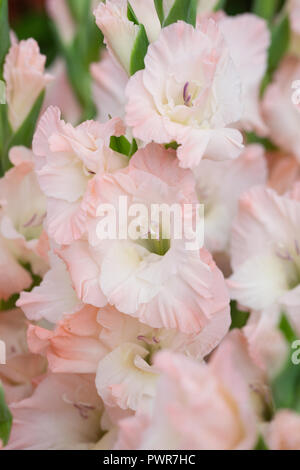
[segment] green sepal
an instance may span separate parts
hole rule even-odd
[[[269,449],[262,435],[259,435],[257,442],[254,448],[254,450],[264,451],[269,450]]]
[[[110,140],[110,148],[115,151],[128,157],[129,158],[137,151],[138,147],[135,139],[134,138],[131,144],[125,136],[115,137],[117,136],[112,136]]]
[[[236,329],[240,329],[244,327],[247,323],[248,319],[250,315],[249,312],[245,312],[241,311],[238,309],[236,301],[231,301],[231,325],[230,330]]]
[[[12,165],[9,159],[9,151],[12,147],[21,145],[26,147],[31,148],[33,136],[35,131],[36,125],[41,109],[46,91],[42,91],[37,99],[28,115],[22,124],[19,128],[15,133],[11,133],[11,129],[9,132],[12,136],[6,140],[3,148],[1,157],[2,169],[5,173]]]
[[[195,26],[196,17],[195,12],[195,4],[198,3],[194,0],[175,0],[175,1],[169,12],[168,16],[165,19],[163,25],[164,27],[177,22],[177,21],[181,20],[194,25]],[[193,23],[190,22],[193,21]]]
[[[131,54],[130,63],[130,75],[134,75],[136,72],[145,68],[144,60],[148,49],[149,43],[146,32],[144,27],[141,23],[139,26],[139,31],[136,38]]]
[[[269,71],[273,72],[277,67],[288,49],[290,41],[290,24],[288,15],[284,15],[273,27],[271,33],[271,45],[269,51],[268,67]]]
[[[163,0],[154,0],[154,2],[157,14],[161,24],[162,26],[164,22],[164,13],[163,4]]]
[[[139,22],[132,7],[128,1],[127,8],[127,18],[134,23],[134,24],[139,25]]]

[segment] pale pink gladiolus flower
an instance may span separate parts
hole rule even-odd
[[[253,361],[261,370],[265,372],[266,376],[271,379],[277,376],[277,375],[282,369],[288,359],[289,347],[286,340],[278,327],[278,317],[266,313],[256,312],[252,312],[245,327],[243,329],[245,335],[249,344],[249,353]]]
[[[105,42],[110,52],[129,75],[130,67],[131,53],[139,31],[139,27],[129,20],[127,16],[127,11],[128,5],[126,0],[107,0],[106,4],[101,2],[95,12],[96,22],[104,36]]]
[[[293,411],[289,410],[279,410],[276,414],[272,422],[268,426],[265,433],[265,437],[270,450],[300,450],[300,418],[299,414]]]
[[[272,315],[278,321],[282,312],[286,312],[296,331],[300,331],[299,315],[300,295],[299,277],[300,245],[299,237],[300,209],[299,183],[290,194],[279,196],[275,191],[262,187],[254,188],[243,195],[240,201],[238,215],[233,227],[231,246],[231,261],[233,273],[228,282],[232,298],[237,300],[241,305],[250,310],[262,311],[265,315]]]
[[[270,33],[266,21],[260,18],[255,15],[247,13],[233,17],[220,17],[219,26],[223,34],[230,51],[231,56],[241,79],[242,87],[243,114],[240,123],[241,128],[250,131],[254,131],[261,135],[266,135],[268,130],[261,114],[261,102],[260,95],[261,83],[267,70],[268,50],[270,43]]]
[[[28,344],[31,351],[37,354],[44,354],[47,358],[50,370],[55,373],[96,373],[99,361],[110,351],[103,340],[101,340],[101,325],[97,321],[98,309],[89,305],[85,305],[77,312],[70,315],[66,315],[58,322],[54,330],[49,330],[36,325],[29,325],[28,334]]]
[[[37,321],[44,319],[53,324],[59,321],[65,315],[74,313],[82,308],[82,304],[73,288],[70,276],[63,261],[54,253],[50,251],[49,259],[50,265],[50,269],[46,272],[40,285],[35,287],[31,292],[22,292],[17,302],[17,306],[21,307],[28,319],[32,321]]]
[[[87,450],[98,442],[101,433],[100,422],[103,406],[95,388],[93,375],[48,374],[40,380],[32,396],[10,406],[13,417],[13,426],[9,442],[5,450],[66,450],[70,449]]]
[[[85,230],[85,214],[82,208],[82,200],[89,182],[96,174],[110,172],[127,165],[128,159],[124,156],[110,149],[110,139],[112,135],[119,136],[124,133],[124,127],[122,121],[117,118],[112,119],[104,124],[93,121],[87,121],[74,128],[71,124],[66,124],[61,118],[61,111],[56,107],[49,107],[40,120],[33,141],[33,151],[35,155],[36,171],[37,177],[42,190],[47,198],[47,205],[46,228],[49,235],[57,244],[68,244],[81,237]]]
[[[33,385],[32,381],[46,371],[46,360],[39,355],[34,354],[28,350],[26,336],[28,325],[26,318],[20,309],[13,309],[5,312],[1,312],[0,321],[0,339],[5,342],[6,348],[6,364],[0,366],[0,381],[4,389],[7,403],[17,402],[31,395],[33,389]]]
[[[138,414],[134,417],[119,422],[120,433],[115,449],[142,449],[153,450],[160,449],[177,450],[181,449],[190,450],[235,450],[252,449],[256,442],[257,431],[255,406],[251,397],[251,384],[262,384],[261,374],[252,363],[247,353],[247,345],[241,334],[236,330],[224,343],[213,357],[209,364],[199,363],[180,355],[165,351],[158,354],[155,359],[154,365],[161,373],[152,415],[146,414]]]
[[[251,145],[246,147],[242,154],[238,159],[219,162],[203,159],[198,166],[193,170],[196,182],[196,191],[199,202],[205,205],[205,245],[208,250],[214,253],[229,252],[229,243],[232,224],[237,212],[239,198],[244,192],[252,187],[266,182],[267,174],[267,168],[264,153],[264,149],[259,145]]]
[[[126,103],[125,90],[128,80],[128,76],[120,66],[116,62],[106,50],[102,55],[100,62],[91,64],[91,73],[93,80],[93,93],[98,112],[98,120],[101,122],[106,122],[109,116],[114,117],[124,118],[125,114],[125,105]]]
[[[96,23],[101,30],[104,36],[105,42],[110,52],[123,67],[129,75],[130,69],[130,63],[132,50],[139,31],[139,27],[128,19],[127,10],[127,0],[108,0],[104,3],[101,3],[95,11]],[[135,16],[140,24],[144,25],[149,42],[154,42],[158,38],[161,31],[161,26],[155,6],[154,0],[132,0],[130,3]],[[218,0],[198,0],[197,11],[200,14],[212,12]],[[165,20],[174,5],[174,0],[162,0],[162,7]]]
[[[58,106],[67,122],[69,122],[74,126],[79,122],[82,115],[82,109],[76,97],[69,80],[65,64],[63,60],[59,58],[50,66],[49,71],[54,78],[54,80],[48,85],[41,113],[43,113],[47,110],[49,106]]]
[[[300,178],[300,168],[299,164],[297,160],[293,155],[278,151],[268,152],[266,156],[267,156],[268,167],[269,171],[268,180],[268,186],[275,190],[280,194],[286,193]]]
[[[192,172],[180,168],[174,152],[155,144],[150,144],[144,149],[138,151],[132,158],[128,167],[102,177],[100,174],[91,181],[84,202],[88,217],[88,230],[90,246],[83,242],[79,242],[61,250],[60,254],[67,263],[74,284],[79,292],[85,286],[86,294],[95,298],[98,291],[99,299],[105,296],[110,304],[114,305],[122,312],[137,318],[142,322],[156,328],[173,328],[185,333],[200,333],[214,318],[222,320],[225,335],[229,325],[229,309],[227,292],[222,274],[205,248],[186,250],[187,234],[180,234],[182,239],[177,239],[171,229],[170,238],[163,238],[166,228],[162,225],[157,232],[158,239],[155,244],[149,235],[138,241],[126,234],[125,239],[100,239],[97,233],[97,227],[102,218],[97,213],[100,204],[113,204],[118,219],[120,210],[119,202],[121,196],[127,196],[128,207],[137,200],[150,210],[151,204],[177,204],[179,208],[183,208],[184,204],[197,204],[194,179]],[[180,219],[185,213],[182,209]]]
[[[252,14],[248,13],[235,16],[227,16],[224,12],[220,10],[214,13],[200,14],[197,18],[197,24],[200,25],[204,18],[211,18],[217,22],[227,44],[233,61],[241,80],[243,110],[241,119],[238,126],[241,130],[254,131],[260,135],[267,135],[267,128],[261,114],[261,102],[260,95],[261,83],[267,69],[268,51],[270,43],[270,33],[266,21]]]
[[[99,338],[112,348],[112,352],[103,358],[99,363],[96,378],[96,384],[99,395],[103,398],[106,405],[123,409],[131,409],[141,413],[151,413],[155,405],[156,388],[158,377],[160,372],[155,363],[155,355],[157,351],[164,350],[173,351],[198,360],[200,362],[217,346],[224,336],[227,322],[225,317],[213,319],[209,325],[199,334],[184,334],[173,329],[159,328],[154,329],[126,315],[115,312],[107,312],[105,316],[100,310],[98,321],[103,324],[103,331]],[[121,331],[118,335],[118,327]]]
[[[37,326],[29,326],[28,341],[31,352],[47,355],[50,370],[56,373],[96,373],[96,384],[98,393],[104,401],[106,405],[114,408],[119,407],[123,409],[144,410],[149,407],[155,391],[156,375],[152,368],[144,359],[149,353],[151,344],[157,346],[152,338],[155,334],[149,327],[148,330],[136,320],[122,314],[112,307],[100,309],[90,306],[85,306],[77,313],[66,317],[59,323],[54,331],[50,331]]]
[[[46,355],[51,371],[57,373],[96,373],[96,384],[98,392],[107,406],[115,408],[149,411],[152,407],[157,377],[157,371],[151,365],[154,354],[161,349],[167,349],[181,353],[199,360],[207,356],[222,339],[225,333],[224,322],[219,318],[213,319],[209,325],[199,334],[184,334],[172,329],[156,329],[146,325],[131,317],[121,313],[112,307],[98,308],[90,306],[84,306],[81,310],[71,315],[65,316],[57,325],[53,332],[38,326],[29,326],[28,341],[30,349],[33,353]]]
[[[130,78],[126,91],[128,101],[126,109],[126,123],[133,128],[133,136],[146,142],[169,143],[176,141],[180,146],[177,153],[181,166],[185,168],[197,166],[203,157],[217,160],[232,159],[238,157],[243,147],[241,133],[232,126],[242,117],[241,83],[224,38],[217,24],[211,19],[203,22],[197,29],[181,21],[163,29],[157,41],[149,46],[145,59],[145,69],[138,72]]]
[[[4,78],[6,82],[6,86],[9,120],[13,130],[17,130],[26,118],[40,94],[45,88],[52,78],[49,74],[45,74],[45,67],[46,57],[40,53],[39,47],[36,41],[32,39],[28,39],[12,45],[6,57],[4,68]]]
[[[0,198],[1,202],[0,219],[0,250],[1,254],[0,269],[0,297],[7,300],[11,295],[29,287],[32,282],[31,275],[20,263],[29,263],[35,274],[43,275],[47,269],[47,238],[43,230],[43,223],[46,213],[46,199],[41,191],[34,171],[33,156],[31,151],[24,147],[14,147],[10,152],[10,160],[15,166],[6,173],[4,177],[0,179]]]
[[[295,80],[292,84],[292,90],[294,90],[293,94],[292,95],[292,101],[293,103],[296,107],[299,112],[300,110],[300,80]]]
[[[300,162],[300,138],[299,134],[300,118],[300,114],[298,109],[293,102],[293,91],[292,86],[295,81],[300,79],[300,59],[290,56],[288,56],[283,59],[279,68],[275,74],[273,82],[268,87],[265,93],[262,106],[264,118],[269,129],[269,137],[282,149],[289,153],[293,154]]]

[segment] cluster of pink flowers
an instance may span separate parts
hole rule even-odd
[[[250,12],[232,17],[217,9],[217,0],[198,0],[194,20],[176,16],[176,0],[108,0],[93,2],[95,22],[103,34],[105,46],[99,62],[90,65],[91,91],[97,112],[94,120],[81,121],[82,108],[67,78],[65,62],[59,60],[46,72],[45,59],[34,39],[18,41],[11,32],[11,44],[4,61],[3,75],[6,91],[6,119],[14,144],[9,146],[8,162],[0,182],[0,336],[6,347],[6,362],[0,366],[0,379],[12,422],[10,437],[2,441],[3,449],[96,449],[101,450],[204,449],[245,450],[261,446],[277,450],[300,449],[300,406],[299,401],[300,365],[292,363],[291,352],[300,335],[300,108],[294,101],[295,81],[300,80],[300,1],[288,1],[282,13],[290,24],[290,43],[275,72],[268,69],[271,34],[266,20]],[[155,241],[149,236],[102,239],[97,236],[100,204],[111,205],[119,218],[121,196],[149,208],[153,204],[204,206],[205,245],[187,251],[186,240],[164,235],[162,226]],[[48,0],[48,9],[61,41],[67,49],[77,31],[66,1]],[[20,139],[37,101],[45,92],[45,101],[37,123],[30,148]],[[283,398],[279,379],[292,368],[297,377]]]

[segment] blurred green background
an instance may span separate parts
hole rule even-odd
[[[49,66],[58,53],[57,47],[57,43],[54,38],[53,32],[50,21],[46,13],[46,7],[45,9],[46,0],[8,0],[9,8],[10,23],[12,28],[16,33],[19,39],[25,39],[31,37],[37,40],[42,51],[47,56],[48,64]]]

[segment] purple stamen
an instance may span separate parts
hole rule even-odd
[[[152,341],[148,338],[146,336],[140,335],[136,338],[140,341],[142,341],[149,345],[152,345]]]
[[[78,403],[73,403],[73,406],[79,411],[80,415],[83,419],[87,419],[89,414],[88,412],[95,409],[95,407],[91,405],[86,405]]]
[[[188,92],[189,82],[186,82],[184,86],[183,93],[184,104],[187,105],[188,105],[191,99],[191,95],[188,94]]]
[[[37,218],[37,214],[34,214],[29,220],[26,224],[23,225],[24,228],[28,228],[28,227],[32,226],[32,225],[36,219]]]
[[[27,223],[23,225],[23,228],[34,227],[38,227],[42,224],[44,219],[46,215],[46,213],[38,217],[37,213],[36,215],[35,213]]]
[[[152,339],[147,338],[146,336],[140,335],[136,338],[140,341],[142,341],[149,345],[158,344],[160,343],[160,340],[158,338],[154,337],[152,337]]]
[[[35,227],[39,227],[43,222],[46,216],[46,213],[44,213],[44,214],[40,216],[34,225],[31,226]]]

